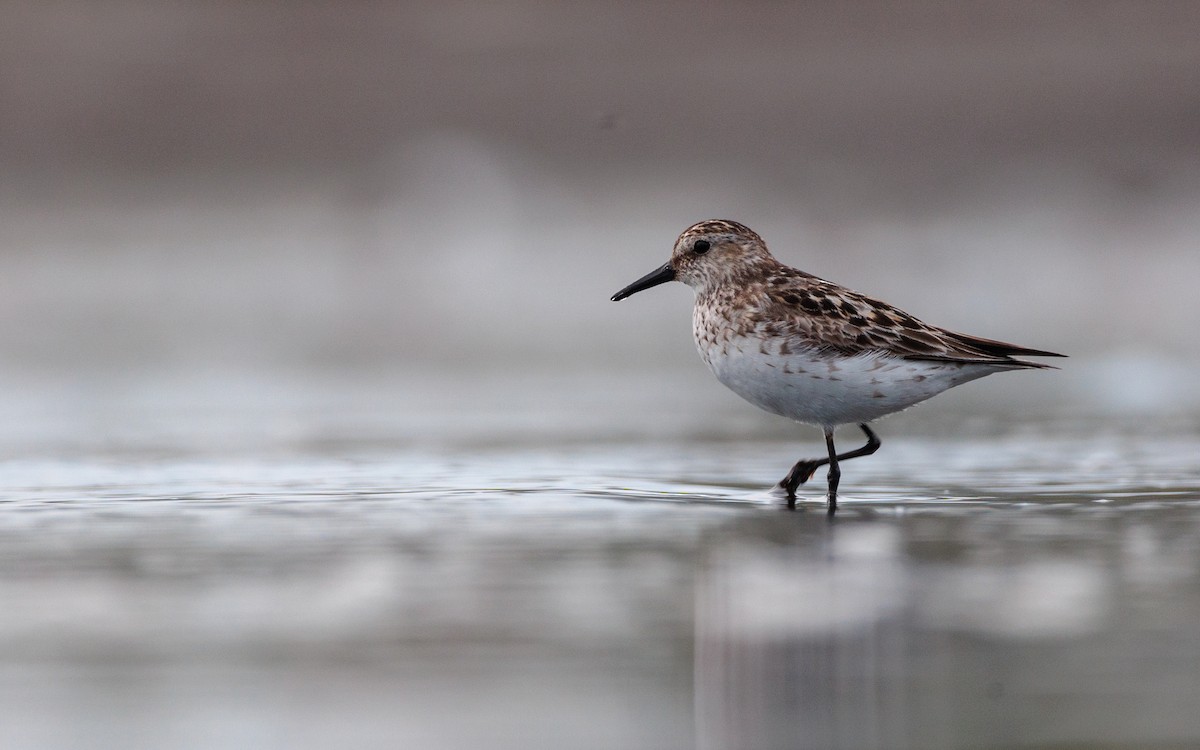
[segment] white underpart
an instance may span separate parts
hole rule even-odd
[[[844,424],[868,422],[914,405],[950,388],[1006,368],[998,366],[917,361],[881,353],[869,353],[853,356],[836,355],[808,348],[786,347],[788,354],[780,354],[784,340],[734,336],[729,339],[706,346],[698,340],[700,354],[721,383],[749,402],[769,412],[801,422],[828,427]]]

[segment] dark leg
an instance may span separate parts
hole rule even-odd
[[[833,437],[833,428],[827,428],[824,433],[827,446],[829,469],[827,478],[828,486],[828,507],[827,512],[829,516],[833,516],[837,509],[837,490],[840,478],[840,469]]]
[[[815,472],[819,467],[831,462],[829,457],[819,459],[803,459],[798,462],[784,479],[780,482],[780,486],[785,490],[789,507],[794,507],[796,498],[795,492],[799,485],[805,483]],[[835,462],[872,454],[882,445],[880,440],[867,424],[863,423],[859,425],[868,438],[868,442],[861,448],[836,456],[832,456]]]

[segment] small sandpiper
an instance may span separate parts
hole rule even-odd
[[[882,444],[868,423],[883,416],[906,409],[948,389],[999,371],[1026,369],[1055,369],[1048,365],[1014,358],[1018,356],[1059,357],[1063,355],[954,332],[928,324],[893,306],[777,262],[759,235],[741,223],[712,219],[692,225],[678,237],[669,262],[611,296],[614,302],[668,281],[680,280],[694,289],[693,333],[700,355],[719,381],[749,402],[769,412],[823,428],[828,457],[800,460],[779,483],[793,509],[797,490],[821,465],[828,464],[828,514],[836,513],[841,461],[874,453]],[[862,447],[838,455],[834,446],[834,429],[842,424],[857,424],[868,440]]]

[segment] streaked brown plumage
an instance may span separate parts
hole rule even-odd
[[[963,334],[924,323],[912,315],[889,304],[778,262],[768,251],[760,236],[743,225],[726,220],[710,220],[691,226],[681,234],[675,246],[685,248],[685,253],[676,253],[678,278],[689,272],[704,280],[703,288],[697,287],[697,304],[727,309],[736,332],[754,330],[767,337],[782,337],[794,344],[848,356],[873,351],[915,360],[995,365],[1006,368],[1052,368],[1045,364],[1015,360],[1014,356],[1063,356],[1053,353]],[[740,267],[718,282],[699,269],[686,250],[698,238],[729,236],[738,247]]]

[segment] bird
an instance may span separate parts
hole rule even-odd
[[[777,485],[786,495],[788,508],[796,508],[796,490],[827,463],[827,513],[836,514],[841,462],[875,453],[882,443],[870,423],[882,417],[908,408],[955,386],[1001,371],[1058,368],[1018,357],[1064,357],[1057,353],[959,333],[926,323],[895,306],[778,262],[757,233],[735,220],[704,220],[685,229],[675,242],[669,261],[611,296],[614,302],[670,281],[681,281],[694,289],[693,336],[700,355],[719,382],[750,403],[770,413],[823,429],[827,456],[800,459]],[[868,440],[862,447],[838,454],[834,442],[835,427],[855,423]]]

